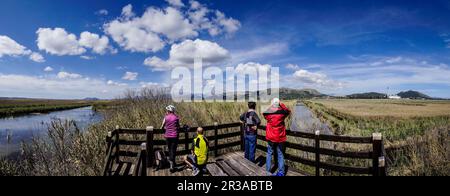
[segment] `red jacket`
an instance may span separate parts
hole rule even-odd
[[[286,135],[286,130],[285,119],[289,116],[291,112],[285,105],[281,103],[280,108],[270,107],[266,112],[262,113],[267,121],[266,140],[276,143],[281,143],[286,142],[287,138]]]

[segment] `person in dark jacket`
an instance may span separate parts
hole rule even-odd
[[[257,139],[257,131],[258,127],[261,123],[261,121],[257,113],[256,112],[256,103],[254,102],[249,102],[248,104],[249,110],[245,113],[244,113],[240,116],[240,120],[244,123],[245,141],[245,158],[253,162],[255,162],[255,158]]]
[[[269,174],[271,172],[272,162],[272,157],[274,152],[276,152],[278,160],[278,171],[275,176],[285,176],[285,169],[284,156],[283,152],[284,144],[287,139],[286,134],[286,130],[285,119],[290,115],[291,111],[277,98],[272,100],[272,104],[270,108],[266,111],[263,114],[267,122],[266,137],[268,144],[268,148],[266,164],[266,169]]]

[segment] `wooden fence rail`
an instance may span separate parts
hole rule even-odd
[[[345,136],[321,135],[319,131],[314,133],[296,132],[288,130],[287,135],[291,137],[306,139],[314,141],[314,146],[307,145],[289,142],[285,143],[286,148],[292,149],[304,152],[312,153],[316,156],[314,160],[306,159],[294,154],[285,153],[286,160],[310,166],[315,167],[315,175],[319,177],[321,168],[322,169],[338,172],[354,174],[365,174],[377,176],[386,176],[385,151],[381,134],[376,133],[371,137],[357,137]],[[104,175],[111,175],[113,160],[118,164],[121,157],[133,157],[137,159],[135,163],[135,175],[143,175],[147,169],[153,167],[155,146],[162,146],[166,144],[165,140],[156,138],[162,138],[164,131],[150,126],[145,129],[124,129],[117,126],[115,130],[108,133],[107,140],[107,156],[105,163]],[[214,144],[210,147],[210,151],[215,157],[219,156],[219,150],[230,149],[240,146],[240,150],[244,150],[244,134],[243,127],[241,123],[220,124],[216,123],[212,126],[207,126],[203,127],[206,136],[209,131],[214,133],[207,136],[208,140]],[[363,159],[372,160],[372,166],[365,168],[336,165],[327,163],[321,161],[321,155],[355,159]],[[321,145],[321,141],[358,144],[372,144],[372,151],[354,152],[323,148]],[[179,145],[184,146],[183,150],[177,151],[177,155],[186,155],[190,153],[189,145],[193,139],[190,135],[196,132],[197,127],[193,127],[180,133]],[[141,147],[139,152],[126,151],[121,149],[128,149],[127,146]],[[219,140],[222,140],[240,137],[238,141],[226,141],[219,144]],[[258,144],[256,149],[267,151],[267,147]],[[225,133],[219,134],[221,129],[237,129]],[[261,135],[257,135],[258,141],[266,141],[265,137]],[[137,137],[142,136],[140,140],[136,139],[132,140],[125,135]],[[266,126],[260,126],[258,130],[265,130]],[[162,137],[155,137],[157,135]]]

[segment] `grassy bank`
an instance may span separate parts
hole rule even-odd
[[[450,175],[450,144],[448,135],[450,130],[450,102],[446,101],[426,101],[404,100],[316,100],[312,101],[305,101],[306,105],[313,110],[313,112],[332,127],[335,133],[339,135],[368,136],[375,132],[381,132],[386,139],[386,144],[390,175]]]
[[[73,109],[77,108],[90,106],[95,103],[91,101],[69,100],[49,100],[27,99],[6,99],[4,100],[0,100],[0,117],[4,117],[17,116],[24,115],[32,113],[45,113],[64,110]]]
[[[205,102],[197,103],[175,103],[161,95],[165,93],[152,90],[145,90],[137,92],[131,91],[125,94],[121,99],[101,105],[98,110],[103,112],[105,117],[104,121],[98,124],[91,126],[85,133],[81,133],[74,122],[56,121],[49,125],[49,129],[46,137],[40,138],[35,138],[29,143],[23,146],[24,149],[22,159],[14,163],[10,161],[0,161],[0,171],[5,171],[6,175],[20,175],[57,176],[61,175],[78,176],[94,176],[101,175],[104,163],[106,143],[105,139],[108,131],[114,130],[117,125],[126,128],[144,128],[148,126],[160,127],[163,118],[165,114],[165,106],[171,104],[176,106],[178,115],[180,116],[182,124],[187,124],[192,127],[199,126],[213,125],[215,121],[220,124],[231,123],[239,121],[239,115],[247,110],[247,103],[209,103]],[[288,105],[293,108],[296,102],[289,102]],[[260,107],[257,112],[261,112]]]

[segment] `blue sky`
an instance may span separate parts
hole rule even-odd
[[[170,67],[190,64],[189,55],[203,55],[208,65],[224,66],[228,65],[260,68],[268,65],[280,67],[281,72],[280,79],[281,86],[295,88],[314,88],[328,94],[339,95],[369,91],[386,92],[389,86],[391,93],[407,90],[418,90],[436,97],[450,98],[450,1],[441,0],[429,1],[318,1],[280,0],[274,1],[238,0],[150,0],[146,1],[114,0],[66,0],[62,1],[48,0],[2,0],[0,6],[0,97],[79,98],[89,97],[110,98],[116,97],[128,89],[137,89],[147,86],[164,86],[170,84]]]

